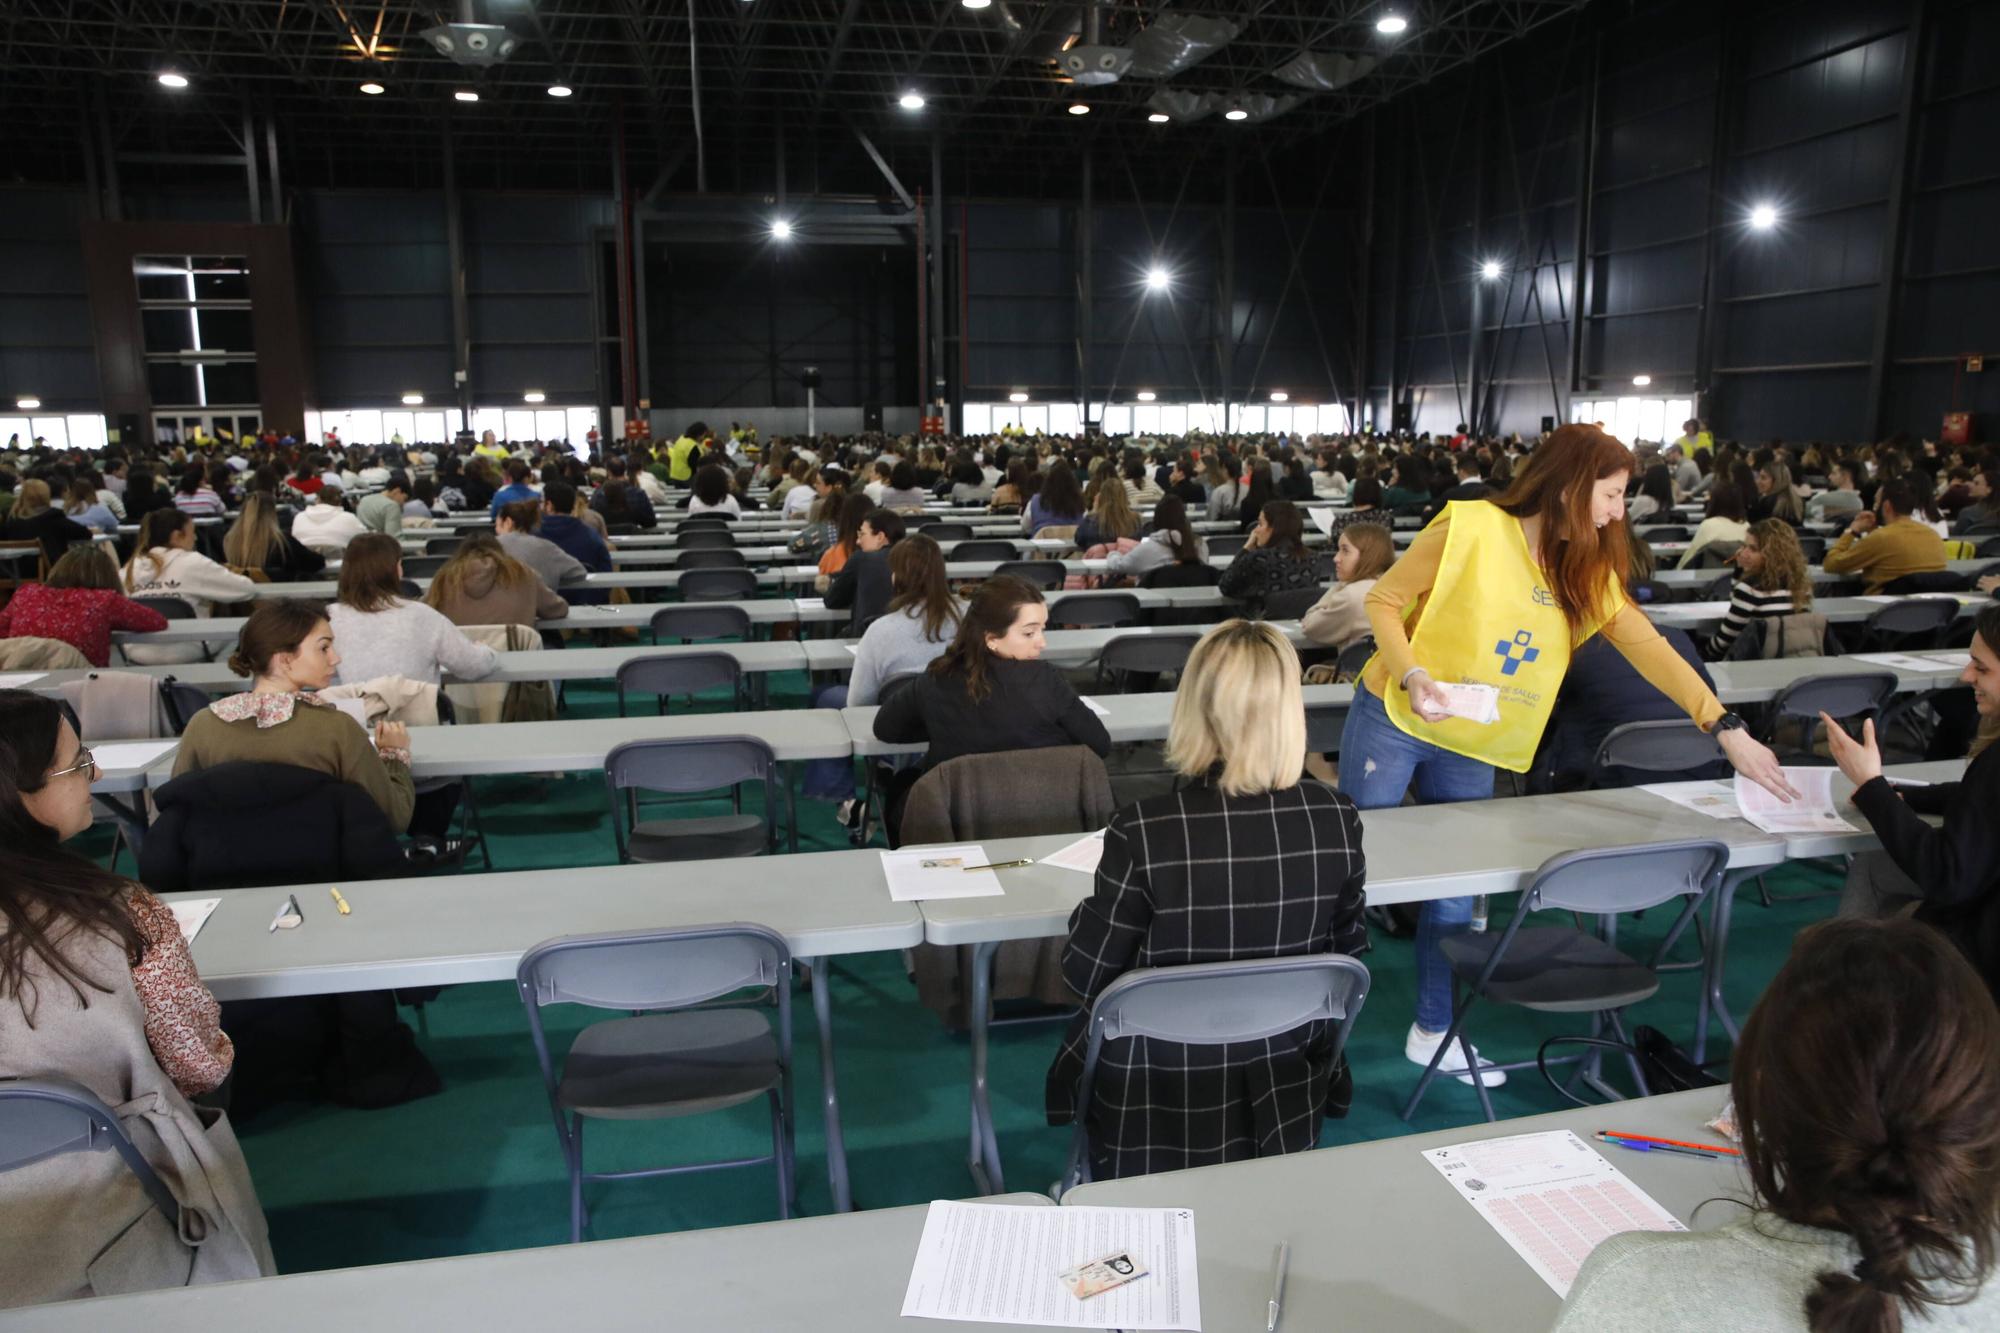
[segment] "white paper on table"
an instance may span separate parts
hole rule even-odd
[[[175,739],[97,744],[90,746],[96,764],[101,770],[145,769],[176,749],[179,742]]]
[[[1882,594],[1859,596],[1856,600],[1882,604],[1890,604],[1913,599],[1948,599],[1958,601],[1985,601],[1984,595],[1977,595],[1948,592],[1922,592],[1898,595]]]
[[[168,904],[175,917],[184,941],[191,944],[209,917],[220,903],[220,898],[176,901]]]
[[[1105,830],[1099,830],[1068,845],[1056,852],[1039,860],[1040,864],[1094,875],[1100,862],[1104,847]]]
[[[1689,602],[1656,603],[1645,608],[1650,612],[1670,613],[1675,616],[1692,616],[1700,618],[1725,616],[1733,603],[1726,601],[1697,601]]]
[[[967,871],[961,867],[991,864],[991,859],[980,845],[926,847],[879,853],[892,901],[914,901],[1003,895],[1004,890],[992,869]],[[925,866],[926,861],[956,864]]]
[[[796,598],[795,603],[796,609],[801,612],[818,612],[826,610],[824,598]]]
[[[1743,817],[1762,831],[1781,834],[1852,833],[1858,830],[1834,811],[1831,783],[1837,769],[1822,767],[1785,767],[1782,772],[1802,798],[1786,803],[1740,774],[1735,779],[1735,794]]]
[[[1314,524],[1318,527],[1322,534],[1331,537],[1333,532],[1334,522],[1334,514],[1331,508],[1317,507],[1307,511]]]
[[[1562,1130],[1476,1141],[1422,1152],[1458,1192],[1559,1295],[1566,1297],[1583,1262],[1598,1244],[1615,1233],[1630,1231],[1686,1231],[1686,1227],[1573,1132]]]
[[[859,646],[858,642],[852,643],[843,643],[842,647],[851,654],[858,656]]]
[[[1191,1210],[1178,1208],[1042,1207],[932,1201],[901,1311],[902,1316],[1085,1329],[1200,1331],[1201,1321],[1194,1218]],[[1118,1250],[1130,1250],[1146,1264],[1148,1272],[1132,1282],[1079,1301],[1057,1280],[1059,1272]]]
[[[23,689],[35,681],[42,679],[46,673],[18,673],[0,675],[0,688],[9,689]]]
[[[1733,784],[1727,780],[1699,780],[1642,785],[1639,790],[1715,819],[1732,819],[1741,817]]]
[[[1933,673],[1940,669],[1940,663],[1925,657],[1895,653],[1848,654],[1851,660],[1903,670]]]
[[[820,571],[817,565],[794,566],[792,572],[798,575],[818,575]]]
[[[1099,717],[1110,717],[1110,710],[1089,696],[1078,696],[1087,708]]]
[[[1922,655],[1936,665],[1952,669],[1963,670],[1971,664],[1972,658],[1970,652],[1936,652]]]

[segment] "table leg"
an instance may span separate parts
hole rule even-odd
[[[831,999],[828,960],[822,956],[802,960],[810,967],[814,1011],[817,1024],[822,1069],[823,1107],[829,1179],[835,1210],[839,1212],[852,1211],[851,1193],[838,1098],[831,1016]]]
[[[1698,1007],[1693,1058],[1697,1064],[1705,1062],[1711,1014],[1718,1019],[1733,1042],[1739,1036],[1740,1028],[1728,1009],[1724,993],[1729,928],[1733,912],[1734,898],[1738,887],[1762,872],[1754,869],[1727,872],[1716,894],[1712,915],[1701,991]]]
[[[147,829],[144,813],[144,793],[134,793],[129,805],[116,794],[93,792],[93,797],[112,811],[133,851],[135,862]]]
[[[990,1016],[992,973],[999,942],[985,942],[975,946],[968,1009],[972,1054],[969,1168],[981,1195],[1004,1193],[1004,1179],[988,1095]]]

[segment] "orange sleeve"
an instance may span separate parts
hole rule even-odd
[[[1640,675],[1690,716],[1705,731],[1726,709],[1690,665],[1678,654],[1641,610],[1626,601],[1600,632]]]
[[[1365,599],[1364,608],[1380,659],[1387,668],[1386,683],[1394,687],[1417,664],[1403,623],[1409,606],[1430,594],[1439,572],[1449,530],[1449,508],[1418,535],[1409,547],[1379,579]]]

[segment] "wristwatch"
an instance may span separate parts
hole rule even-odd
[[[1725,711],[1712,725],[1709,731],[1710,736],[1718,739],[1723,732],[1747,729],[1747,723],[1741,716],[1733,712]]]

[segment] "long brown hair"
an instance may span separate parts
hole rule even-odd
[[[1305,560],[1310,556],[1303,539],[1303,524],[1300,512],[1292,502],[1280,499],[1266,500],[1258,511],[1260,519],[1268,526],[1271,535],[1265,549],[1285,551],[1292,559]]]
[[[229,563],[240,568],[265,568],[283,549],[283,534],[277,521],[274,499],[262,490],[252,490],[244,499],[239,516],[224,538],[224,554]]]
[[[1107,469],[1107,475],[1091,509],[1102,535],[1119,538],[1136,536],[1140,529],[1140,519],[1133,509],[1123,480],[1113,471]]]
[[[1803,1301],[1811,1333],[1898,1333],[1905,1318],[1951,1298],[1929,1285],[1979,1288],[1993,1268],[2000,1207],[2000,1016],[1988,988],[1952,942],[1932,927],[1909,919],[1835,918],[1807,928],[1746,1022],[1735,1054],[1733,1089],[1751,1183],[1761,1206],[1792,1223],[1840,1230],[1852,1238],[1862,1257],[1853,1271],[1827,1270]]]
[[[843,549],[852,554],[855,550],[861,525],[876,509],[875,502],[864,492],[858,491],[846,497],[838,514],[836,535],[833,545]]]
[[[400,596],[400,569],[402,550],[400,542],[386,533],[370,532],[354,537],[344,550],[337,588],[337,597],[340,604],[362,613],[380,612],[396,605]]]
[[[431,607],[441,610],[455,601],[472,597],[466,586],[478,568],[491,568],[494,587],[512,589],[537,576],[527,567],[509,556],[494,536],[479,534],[465,539],[444,566],[433,575],[424,600]]]
[[[1590,517],[1594,484],[1633,469],[1632,456],[1621,442],[1591,425],[1563,425],[1532,452],[1508,489],[1493,503],[1514,518],[1540,517],[1542,550],[1533,554],[1548,576],[1553,594],[1575,638],[1585,623],[1603,619],[1610,587],[1623,585],[1630,558],[1623,519],[1596,529]]]
[[[137,565],[143,559],[158,573],[163,565],[152,555],[155,550],[168,547],[170,540],[192,523],[192,518],[180,509],[170,508],[150,511],[141,520],[140,530],[131,555],[124,568],[125,591],[132,591],[138,586]]]
[[[1185,501],[1180,496],[1169,493],[1156,504],[1151,524],[1153,532],[1170,534],[1173,539],[1171,544],[1177,564],[1199,563],[1204,557],[1205,549],[1199,536],[1194,531],[1188,519]]]
[[[1794,529],[1780,518],[1769,518],[1750,525],[1749,535],[1757,539],[1764,561],[1761,573],[1749,580],[1758,590],[1768,592],[1783,588],[1790,592],[1794,612],[1808,611],[1813,602],[1813,591],[1807,561]]]
[[[50,588],[76,588],[117,591],[119,571],[111,556],[94,543],[73,543],[49,571],[43,582]]]
[[[1389,570],[1395,559],[1395,553],[1392,534],[1386,526],[1373,523],[1351,523],[1339,530],[1338,540],[1345,540],[1357,551],[1360,561],[1354,581],[1378,578]]]
[[[59,834],[30,814],[22,797],[40,790],[55,762],[65,714],[56,701],[25,690],[0,690],[0,844],[8,849],[0,865],[0,998],[16,999],[31,1027],[38,996],[27,973],[30,954],[69,986],[81,1004],[88,1005],[86,988],[109,995],[112,987],[84,975],[59,947],[63,941],[93,933],[119,944],[132,966],[141,960],[145,943],[130,914],[129,899],[137,885],[62,847]]]
[[[960,618],[960,610],[949,584],[944,556],[938,542],[918,532],[905,537],[891,546],[889,558],[893,595],[886,614],[913,613],[912,618],[922,617],[924,639],[935,642],[943,639],[946,627],[956,625]]]
[[[1044,604],[1041,591],[1020,578],[1002,575],[989,578],[974,591],[962,615],[951,645],[929,667],[930,672],[941,679],[954,674],[964,676],[968,696],[976,701],[983,700],[991,690],[987,671],[994,657],[985,640],[1006,635],[1022,606]]]
[[[319,624],[329,620],[325,606],[317,602],[294,598],[259,599],[239,633],[238,647],[226,663],[232,673],[252,680],[268,674],[273,658],[280,653],[296,652]]]

